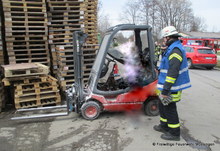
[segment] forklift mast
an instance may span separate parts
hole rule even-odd
[[[78,113],[81,105],[81,103],[83,99],[83,65],[82,57],[83,55],[82,50],[83,44],[84,44],[87,37],[87,34],[86,34],[81,31],[75,31],[73,34],[73,45],[74,63],[74,74],[75,78],[74,87],[76,91],[76,96],[74,101],[75,107],[74,107],[76,112]]]

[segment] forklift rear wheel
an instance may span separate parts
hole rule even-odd
[[[93,120],[97,118],[98,118],[99,115],[101,111],[101,107],[100,106],[97,102],[93,101],[89,101],[89,102],[84,103],[81,108],[81,113],[83,117],[84,118],[88,120]]]
[[[151,99],[144,104],[144,110],[145,114],[151,116],[155,116],[159,115],[159,100],[156,98],[152,98],[154,99]]]

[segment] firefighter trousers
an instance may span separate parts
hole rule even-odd
[[[176,102],[173,102],[165,106],[166,105],[163,105],[160,101],[159,104],[160,119],[160,123],[162,127],[163,128],[171,134],[175,136],[180,136],[180,126],[178,114],[177,109]],[[181,92],[179,96],[178,94],[179,99],[178,102],[179,100],[180,102]],[[174,95],[176,95],[175,93]]]

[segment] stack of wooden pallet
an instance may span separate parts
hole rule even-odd
[[[48,36],[47,20],[46,5],[45,0],[2,0],[5,19],[5,30],[6,34],[5,35],[7,51],[9,58],[9,64],[38,62],[50,66],[50,61],[48,45],[48,40],[47,36]]]
[[[59,92],[57,81],[57,79],[53,78],[54,77],[48,75],[50,69],[46,66],[38,63],[21,63],[23,64],[9,65],[3,65],[4,74],[5,78],[3,80],[5,86],[9,86],[10,85],[14,86],[14,96],[15,106],[17,109],[24,108],[36,107],[50,105],[59,105],[61,102],[61,98]]]
[[[74,82],[74,63],[73,50],[73,46],[71,45],[64,45],[62,46],[58,46],[56,47],[58,66],[57,77],[59,83],[63,91],[66,90],[67,87],[71,86]],[[83,81],[84,83],[88,82],[89,75],[93,64],[96,56],[96,51],[98,47],[97,45],[92,45],[86,44],[88,45],[84,45],[82,49],[83,49]]]
[[[53,63],[52,61],[53,67],[53,73],[57,73],[58,66],[56,48],[57,45],[63,45],[67,46],[72,45],[72,36],[74,31],[82,30],[84,26],[84,11],[85,9],[84,4],[82,0],[47,0],[48,4],[48,18],[49,38],[49,42],[51,49],[52,53],[52,57]]]
[[[15,106],[17,109],[20,108],[39,107],[41,106],[52,105],[60,105],[61,101],[61,100],[56,79],[51,76],[39,76],[41,77],[37,77],[34,79],[29,79],[20,83],[17,83],[13,86],[15,86],[14,98],[15,102]]]
[[[98,37],[97,26],[97,10],[98,0],[85,0],[86,10],[84,16],[85,23],[84,21],[85,27],[85,33],[89,34],[88,35],[87,42],[89,44],[98,44],[98,40],[97,35]]]
[[[73,45],[73,32],[81,30],[88,34],[88,38],[87,39],[86,44],[83,48],[83,55],[84,59],[83,63],[84,65],[84,69],[83,78],[85,83],[88,79],[89,74],[96,55],[96,51],[98,47],[97,32],[97,18],[96,14],[97,4],[97,0],[90,1],[86,0],[48,0],[49,12],[48,11],[49,29],[49,41],[52,52],[53,64],[53,72],[56,76],[63,91],[67,89],[66,88],[74,83],[74,68]]]
[[[84,16],[85,32],[88,36],[86,41],[86,45],[84,45],[83,50],[83,76],[84,82],[85,84],[88,80],[90,72],[91,72],[92,66],[95,60],[96,56],[97,49],[99,48],[98,43],[97,17],[97,10],[98,0],[85,0],[86,10]]]

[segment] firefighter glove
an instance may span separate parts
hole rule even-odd
[[[169,96],[165,98],[160,95],[159,96],[159,100],[160,98],[161,102],[164,106],[169,105],[172,101],[172,96],[170,94]]]

